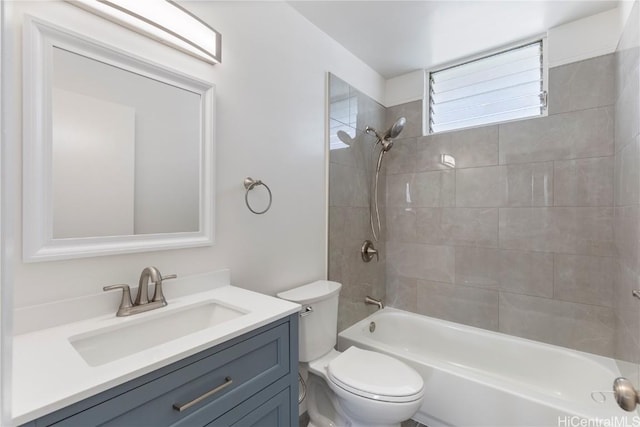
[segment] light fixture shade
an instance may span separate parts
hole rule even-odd
[[[65,0],[69,3],[105,18],[139,33],[143,34],[204,61],[212,64],[221,63],[221,34],[209,26],[204,22],[171,0]]]

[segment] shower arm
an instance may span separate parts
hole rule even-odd
[[[373,134],[376,138],[377,140],[375,145],[380,144],[383,138],[378,132],[376,129],[369,126],[368,125],[365,129],[365,133],[369,134]]]

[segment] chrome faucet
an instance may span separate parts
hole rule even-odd
[[[163,277],[156,267],[146,267],[142,272],[139,280],[139,284],[135,301],[132,301],[129,284],[122,284],[112,285],[103,287],[104,292],[117,289],[122,289],[122,299],[118,310],[115,316],[122,317],[127,316],[159,308],[167,305],[167,302],[163,294],[162,285],[163,280],[173,279],[178,276],[174,274]],[[150,279],[155,285],[153,298],[149,302],[148,291],[148,285]]]
[[[374,305],[378,306],[378,309],[382,309],[384,308],[384,304],[382,300],[380,300],[373,298],[369,296],[366,296],[364,301],[366,305],[367,304]]]

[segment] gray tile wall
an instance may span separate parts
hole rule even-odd
[[[640,167],[640,59],[638,43],[640,39],[640,12],[636,1],[614,57],[615,78],[613,91],[615,104],[614,137],[614,206],[613,210],[614,242],[617,256],[613,263],[614,286],[612,300],[616,316],[616,324],[614,353],[617,358],[636,363],[640,362],[640,301],[631,297],[632,290],[640,288],[640,252],[638,246],[640,235],[639,223]]]
[[[618,269],[615,227],[618,223],[637,228],[638,186],[638,128],[616,120],[615,71],[620,56],[611,54],[550,69],[549,78],[549,116],[421,137],[422,102],[415,102],[387,109],[387,126],[403,114],[411,124],[387,156],[387,253],[386,284],[387,302],[392,306],[461,323],[609,356],[613,355],[616,320],[613,307],[617,304],[612,281]],[[451,169],[439,163],[441,153],[455,156],[457,168]],[[639,252],[630,234],[623,230],[620,237],[629,251]],[[621,211],[613,200],[633,199],[635,211]],[[626,145],[613,139],[616,128],[624,127],[629,140]],[[633,159],[613,155],[623,150],[635,150]]]
[[[383,239],[375,244],[381,254],[379,262],[364,263],[360,256],[360,247],[365,239],[373,240],[369,222],[369,189],[375,161],[373,147],[376,139],[364,133],[364,129],[369,126],[382,130],[385,118],[385,108],[335,76],[329,75],[329,116],[330,142],[346,144],[342,148],[330,150],[329,179],[329,255],[328,278],[343,284],[340,298],[338,328],[341,330],[367,316],[374,308],[363,303],[365,295],[369,295],[380,298],[385,298],[385,243]],[[380,184],[381,220],[385,226],[384,205],[385,178],[382,174]]]

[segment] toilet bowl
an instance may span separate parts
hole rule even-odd
[[[278,294],[280,298],[299,303],[303,306],[300,316],[299,339],[300,362],[307,365],[309,372],[307,402],[310,419],[309,427],[393,427],[414,415],[421,406],[424,396],[424,385],[422,377],[413,369],[397,359],[375,352],[352,347],[341,353],[334,349],[337,335],[337,310],[341,283],[326,281],[318,281],[313,283]]]
[[[337,399],[339,407],[338,411],[349,421],[351,426],[392,426],[412,417],[421,406],[424,395],[423,381],[417,372],[402,362],[389,356],[355,347],[351,347],[342,353],[332,350],[322,357],[309,363],[309,372],[321,378]]]

